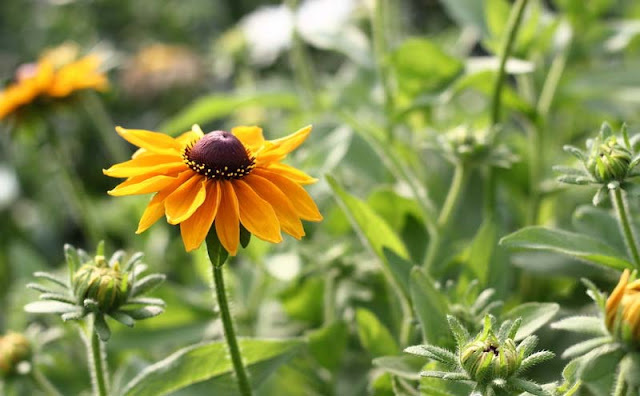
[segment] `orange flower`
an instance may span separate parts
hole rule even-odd
[[[150,131],[115,128],[121,137],[140,148],[130,160],[103,171],[106,176],[128,178],[108,193],[115,196],[156,193],[143,214],[136,233],[143,232],[164,215],[170,224],[180,224],[182,238],[187,252],[199,248],[212,226],[224,248],[233,256],[237,253],[241,223],[251,233],[264,240],[275,243],[282,241],[281,230],[298,239],[305,235],[301,220],[319,221],[323,218],[314,202],[302,186],[317,181],[305,173],[280,162],[292,151],[305,141],[311,130],[310,126],[303,128],[289,136],[271,141],[264,140],[261,127],[234,127],[231,132],[214,131],[205,135],[196,124],[192,129],[176,138]]]
[[[622,340],[640,345],[640,279],[629,282],[630,272],[626,268],[621,276],[618,284],[611,294],[606,303],[605,312],[606,316],[605,321],[607,327],[611,333],[619,336]]]
[[[19,67],[16,73],[16,81],[0,92],[0,120],[15,111],[19,108],[32,102],[41,96],[47,96],[59,98],[67,96],[76,90],[87,89],[105,90],[108,84],[106,76],[98,70],[101,62],[97,56],[91,55],[75,61],[71,61],[58,67],[51,56],[43,56],[37,63],[25,64]]]

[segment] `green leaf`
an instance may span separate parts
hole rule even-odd
[[[497,226],[491,217],[483,222],[472,242],[469,251],[469,256],[468,265],[482,285],[486,285],[487,284],[489,272],[491,268],[491,260],[493,256],[496,245],[498,235]]]
[[[579,376],[582,381],[595,381],[601,378],[610,376],[622,358],[625,354],[625,352],[618,344],[612,343],[592,350],[586,355],[580,358],[581,364],[580,363]]]
[[[447,301],[436,287],[434,282],[425,271],[418,267],[414,267],[411,272],[410,287],[410,293],[414,309],[421,324],[423,336],[426,341],[431,344],[446,347],[450,345],[453,337],[450,335],[446,315],[449,310]]]
[[[190,346],[179,350],[168,357],[146,368],[128,384],[123,392],[123,396],[156,396],[165,395],[209,379],[210,394],[237,395],[235,381],[232,374],[233,370],[232,364],[228,355],[226,343],[221,342],[215,342]],[[244,362],[249,372],[251,382],[254,389],[258,387],[267,377],[281,365],[293,357],[304,343],[299,340],[274,340],[240,339],[239,342]]]
[[[599,317],[589,316],[571,316],[551,324],[552,328],[585,334],[598,335],[606,335],[607,333],[603,319]]]
[[[434,91],[443,88],[459,75],[463,67],[462,63],[457,59],[447,54],[439,46],[424,38],[411,38],[403,42],[391,55],[391,63],[395,67],[400,88],[411,96]]]
[[[111,331],[105,319],[103,314],[94,313],[94,320],[93,329],[97,334],[101,341],[105,342],[108,341],[111,336]]]
[[[371,311],[360,307],[356,312],[356,318],[358,334],[363,347],[369,352],[373,358],[387,355],[395,355],[399,349],[397,344],[391,335],[389,331],[378,319]]]
[[[621,270],[626,268],[633,269],[633,264],[624,256],[620,255],[618,250],[603,242],[594,238],[584,235],[561,230],[550,229],[538,226],[524,228],[502,238],[499,243],[505,247],[522,249],[550,251],[567,255],[590,262]]]
[[[336,371],[339,367],[347,345],[348,335],[348,329],[346,323],[338,321],[327,326],[313,331],[308,334],[308,342],[311,355],[324,367],[331,371]]]
[[[420,376],[419,373],[425,363],[424,359],[417,356],[384,356],[376,358],[372,362],[374,366],[379,367],[392,374],[400,377],[412,380],[419,380]]]
[[[227,259],[229,254],[226,250],[222,245],[218,237],[216,232],[209,232],[206,238],[206,243],[208,256],[210,261],[213,266],[219,267],[223,266]]]
[[[259,106],[267,108],[273,108],[296,109],[300,106],[298,96],[292,93],[282,92],[280,93],[257,93],[249,95],[236,94],[226,95],[216,94],[202,97],[187,106],[180,112],[176,115],[163,123],[158,128],[160,131],[174,135],[190,130],[192,124],[202,124],[216,120],[225,117],[242,108],[253,106]]]
[[[516,341],[521,340],[533,333],[553,318],[560,308],[558,304],[554,303],[544,303],[530,302],[519,305],[501,316],[501,320],[516,320],[518,317],[523,319],[515,337]]]
[[[60,314],[79,310],[77,306],[64,303],[56,301],[37,301],[25,305],[24,310],[30,313],[47,313]]]
[[[157,287],[166,280],[166,276],[163,274],[150,274],[139,280],[135,282],[134,286],[131,292],[131,297],[135,297],[149,292]]]
[[[474,31],[486,32],[487,29],[485,24],[484,13],[484,2],[476,0],[443,0],[441,2],[445,10],[456,23],[462,28],[467,28],[471,27]]]

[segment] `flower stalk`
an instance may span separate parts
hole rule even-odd
[[[212,265],[213,280],[216,297],[224,330],[224,334],[231,358],[239,390],[242,396],[252,396],[252,391],[248,375],[243,363],[230,310],[224,282],[223,267],[228,257],[228,253],[221,244],[215,232],[208,233],[206,241],[209,259]]]
[[[46,396],[63,396],[48,379],[44,375],[40,370],[35,367],[34,366],[31,372],[31,376],[34,382]],[[1,391],[0,394],[4,394]]]
[[[97,332],[94,331],[95,323],[95,314],[86,320],[92,322],[92,324],[88,326],[81,326],[81,332],[85,341],[87,348],[89,368],[91,376],[93,391],[95,396],[109,396],[107,381],[108,373],[106,363],[106,352]],[[82,327],[86,328],[86,332],[83,328]]]
[[[640,255],[638,251],[638,246],[635,234],[633,230],[628,210],[628,205],[619,183],[613,182],[608,185],[610,191],[611,199],[614,204],[620,227],[626,246],[636,268],[640,269]]]

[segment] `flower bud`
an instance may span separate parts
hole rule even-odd
[[[81,266],[76,272],[73,277],[73,281],[74,295],[76,296],[78,303],[82,305],[85,299],[91,299],[95,301],[102,312],[109,312],[114,310],[126,302],[129,291],[128,275],[121,272],[118,262],[111,268],[107,263],[104,256],[96,256],[94,260]]]
[[[507,338],[504,342],[500,342],[490,329],[486,331],[460,349],[460,363],[469,376],[475,381],[479,383],[486,383],[499,378],[506,379],[515,373],[520,366],[521,358],[517,351],[516,345],[513,339]]]
[[[21,334],[13,332],[9,332],[0,338],[0,378],[7,377],[17,372],[17,368],[19,363],[30,359],[32,353],[30,341]]]
[[[640,349],[640,280],[630,280],[631,275],[629,270],[625,270],[621,276],[618,284],[607,300],[605,308],[605,324],[610,333],[618,339],[636,349]]]
[[[445,138],[450,150],[454,156],[462,160],[476,160],[481,158],[487,154],[488,148],[485,135],[477,133],[465,127],[459,127],[450,131]]]
[[[609,136],[604,141],[599,137],[593,141],[590,154],[585,163],[587,169],[592,176],[599,182],[622,181],[627,176],[632,159],[632,155],[629,149],[618,143],[616,136]]]

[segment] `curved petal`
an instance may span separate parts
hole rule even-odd
[[[317,179],[310,176],[304,172],[286,164],[275,162],[277,163],[272,163],[266,166],[266,169],[272,171],[288,178],[296,183],[305,185],[310,184],[317,182]]]
[[[224,248],[228,251],[230,255],[234,256],[236,255],[239,242],[239,212],[238,201],[233,187],[230,181],[223,180],[218,183],[220,187],[221,199],[217,215],[215,221],[215,228],[219,239]]]
[[[212,181],[207,183],[206,194],[206,198],[204,202],[196,211],[193,215],[180,224],[181,235],[187,252],[191,251],[199,247],[206,237],[210,230],[220,205],[221,197],[219,183]]]
[[[256,168],[252,173],[265,178],[274,184],[288,197],[291,202],[293,207],[300,218],[311,221],[319,221],[323,218],[313,200],[305,190],[301,186],[285,177],[278,174],[260,169]]]
[[[280,231],[280,224],[273,208],[270,203],[263,199],[243,180],[235,180],[232,183],[237,196],[239,207],[239,217],[242,224],[248,231],[260,238],[269,242],[278,243],[282,241],[282,237]]]
[[[139,222],[138,228],[135,234],[139,234],[143,232],[147,229],[163,216],[165,212],[164,201],[170,194],[192,176],[193,172],[191,170],[180,173],[173,183],[166,187],[162,190],[155,194],[145,210]]]
[[[166,187],[175,181],[177,177],[162,175],[151,176],[147,175],[140,175],[142,176],[133,177],[120,184],[113,189],[107,192],[110,196],[117,196],[134,195],[145,194],[159,191]]]
[[[167,174],[182,171],[188,169],[188,166],[183,162],[182,158],[176,155],[145,155],[114,165],[102,172],[106,175],[112,177],[124,178],[138,176],[145,174]]]
[[[606,316],[606,325],[610,329],[617,314],[618,308],[620,302],[624,296],[625,289],[629,279],[630,273],[626,268],[620,278],[619,282],[609,297],[606,302],[605,308]]]
[[[165,199],[165,212],[167,220],[170,224],[177,224],[189,218],[203,203],[206,197],[206,187],[207,181],[206,177],[200,175],[192,171],[192,177],[177,188]]]
[[[265,148],[261,151],[256,159],[257,163],[266,163],[281,160],[289,153],[301,145],[306,139],[311,132],[312,126],[309,125],[286,137],[267,142],[270,143],[269,147]]]
[[[261,148],[265,141],[262,128],[255,126],[240,126],[232,128],[231,133],[235,136],[241,141],[244,146],[250,148],[254,152]]]
[[[135,129],[127,129],[117,126],[116,130],[119,135],[130,143],[136,146],[158,154],[173,155],[180,155],[182,147],[178,141],[170,136],[165,134],[145,130]]]
[[[299,239],[305,235],[302,223],[291,203],[281,190],[268,180],[258,175],[251,174],[243,179],[258,195],[272,206],[276,214],[282,230],[286,232],[297,239]]]

